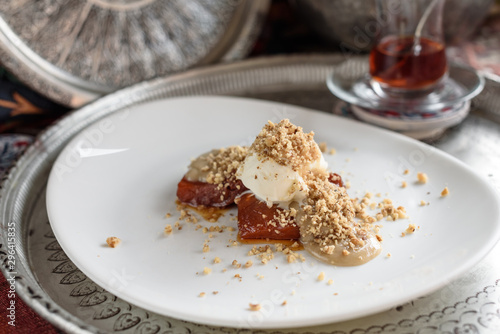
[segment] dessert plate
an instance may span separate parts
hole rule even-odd
[[[82,271],[103,288],[125,300],[156,313],[204,324],[251,328],[279,328],[315,325],[345,320],[382,311],[426,294],[443,286],[478,262],[496,244],[500,233],[498,196],[482,177],[456,159],[434,148],[403,136],[350,120],[294,106],[246,99],[219,97],[190,97],[151,102],[117,112],[85,129],[71,141],[56,160],[48,180],[47,207],[51,226],[63,250]],[[288,263],[285,254],[274,252],[274,258],[264,265],[256,256],[247,255],[252,245],[235,243],[237,233],[227,228],[222,232],[204,233],[203,227],[227,226],[236,227],[235,210],[230,210],[214,224],[200,219],[196,224],[180,220],[176,207],[176,185],[186,171],[191,159],[211,149],[231,145],[249,145],[267,121],[277,122],[285,117],[308,131],[315,131],[315,140],[337,150],[334,155],[324,154],[332,170],[341,173],[350,184],[348,191],[352,197],[363,197],[367,191],[373,194],[370,201],[378,202],[390,197],[396,206],[404,206],[410,218],[393,221],[382,221],[383,253],[371,262],[358,267],[339,267],[320,263],[303,251],[305,262]],[[123,240],[117,248],[107,247],[106,240],[111,235]],[[430,180],[425,184],[416,184],[416,172],[426,172]],[[401,237],[410,223],[419,227],[415,233]],[[446,185],[451,192],[446,198],[439,195]],[[174,228],[170,235],[163,234],[167,223]],[[259,305],[260,310],[252,312],[250,304]],[[232,265],[234,260],[243,265],[239,269]],[[254,262],[249,268],[243,266],[250,260]],[[203,252],[205,242],[211,250]],[[407,188],[400,187],[403,181],[407,182]],[[214,263],[215,256],[221,259],[220,263]],[[322,272],[325,280],[317,280]],[[175,228],[177,220],[182,229]],[[421,200],[429,204],[421,207]]]

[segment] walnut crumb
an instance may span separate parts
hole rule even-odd
[[[122,240],[117,237],[109,237],[106,239],[106,243],[107,243],[109,247],[114,248],[118,246],[121,242],[121,241]]]
[[[171,225],[169,224],[165,226],[164,231],[165,234],[171,234],[173,230]]]
[[[327,146],[326,142],[320,142],[318,145],[321,152],[323,153],[327,152],[328,147]]]
[[[428,177],[426,173],[419,172],[418,174],[417,172],[417,178],[418,182],[424,184],[428,182]]]
[[[213,261],[213,263],[220,263],[221,261],[222,260],[218,257],[215,257]]]
[[[287,305],[287,300],[284,300],[281,305],[283,306]]]
[[[213,291],[212,293],[215,295],[216,295],[220,292],[218,291]]]
[[[205,297],[206,295],[206,293],[205,292],[201,292],[199,295],[199,297]]]
[[[391,253],[387,253],[386,256],[388,258],[389,258],[393,255]]]
[[[251,267],[253,265],[253,261],[249,260],[245,263],[244,267],[247,268]]]
[[[420,201],[420,206],[425,206],[427,203],[423,200]]]
[[[255,304],[249,303],[249,309],[252,311],[259,311],[261,309],[261,305],[259,304]]]
[[[403,174],[405,175],[409,174],[409,170],[407,169],[406,169]]]
[[[207,275],[211,273],[212,271],[212,269],[207,267],[204,267],[203,274]]]
[[[165,216],[165,218],[170,218],[171,217],[171,213],[166,213]]]
[[[327,283],[329,285],[331,285],[335,282],[331,279],[329,279]]]
[[[320,272],[320,273],[317,278],[318,281],[323,281],[325,278],[325,274],[324,272]]]
[[[401,185],[402,188],[406,188],[407,186],[407,182],[405,181],[403,181]]]
[[[441,195],[443,197],[444,197],[448,195],[449,193],[449,191],[448,187],[446,187],[442,190]]]
[[[409,224],[408,228],[406,229],[406,233],[409,234],[414,233],[416,229],[416,226],[413,224]]]
[[[203,253],[206,253],[210,251],[210,248],[208,244],[204,244],[203,247]]]

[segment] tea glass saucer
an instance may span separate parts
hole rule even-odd
[[[428,94],[415,97],[398,97],[382,94],[372,86],[369,74],[369,66],[366,58],[349,59],[336,68],[332,74],[327,78],[327,86],[332,93],[339,98],[351,104],[365,108],[379,110],[390,110],[407,114],[432,113],[439,113],[443,108],[455,106],[471,99],[480,93],[484,86],[485,79],[472,68],[454,64],[449,65],[448,76],[443,79],[433,91]]]

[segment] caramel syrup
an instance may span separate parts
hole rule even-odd
[[[304,248],[302,244],[299,240],[287,240],[271,239],[265,238],[267,239],[243,239],[241,238],[239,233],[238,232],[237,240],[239,243],[244,244],[281,244],[289,248],[293,251],[299,251],[304,249]],[[296,243],[299,246],[291,246]]]
[[[196,207],[186,204],[182,203],[178,200],[176,200],[176,204],[185,207],[190,210],[194,211],[204,218],[206,221],[211,222],[217,222],[219,218],[224,216],[225,214],[229,209],[225,208],[207,207],[202,206]]]

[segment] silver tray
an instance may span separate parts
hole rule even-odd
[[[500,244],[490,254],[466,274],[434,293],[375,315],[350,321],[318,327],[268,331],[211,327],[183,321],[158,315],[129,304],[109,293],[88,279],[66,256],[55,239],[48,222],[45,206],[45,188],[50,169],[59,152],[72,137],[90,124],[109,114],[144,102],[168,97],[205,94],[242,96],[283,102],[331,112],[340,101],[328,92],[325,81],[335,66],[345,59],[342,55],[288,56],[259,59],[189,71],[184,73],[139,84],[104,97],[68,115],[40,135],[35,142],[17,162],[4,179],[0,195],[1,234],[0,255],[3,273],[9,276],[11,271],[16,271],[16,291],[25,302],[44,318],[65,332],[74,333],[237,333],[365,333],[499,333],[500,326]],[[440,138],[431,143],[475,168],[479,174],[489,178],[496,188],[500,189],[498,170],[500,163],[500,125],[485,112],[474,111],[462,124],[449,130]],[[6,233],[9,224],[16,229],[16,264],[13,270],[8,269]]]
[[[4,66],[36,91],[62,104],[72,107],[79,107],[105,94],[136,83],[203,65],[240,59],[247,54],[259,34],[269,6],[269,0],[108,0],[26,0],[22,1],[0,0],[0,59]]]

